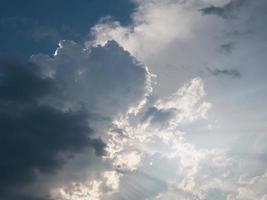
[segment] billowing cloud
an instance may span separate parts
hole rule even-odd
[[[53,133],[53,142],[45,147],[40,141],[37,149],[35,140],[39,141],[39,135],[28,134],[35,137],[29,141],[25,138],[15,137],[22,142],[26,141],[27,147],[43,153],[48,157],[42,157],[46,165],[41,165],[39,159],[34,159],[22,170],[33,172],[33,178],[21,187],[12,183],[3,190],[11,193],[10,199],[30,199],[29,195],[36,187],[39,194],[50,194],[46,198],[65,200],[122,200],[126,199],[155,200],[189,200],[194,199],[201,200],[228,199],[226,200],[266,199],[266,164],[265,125],[266,113],[262,110],[266,103],[266,72],[265,45],[261,40],[266,37],[263,33],[264,1],[253,2],[234,0],[135,0],[138,9],[132,14],[132,24],[125,26],[109,17],[103,18],[90,32],[91,39],[84,46],[72,41],[61,41],[54,55],[39,54],[31,56],[31,60],[37,67],[38,71],[29,70],[33,75],[9,72],[9,77],[4,69],[0,77],[5,82],[5,77],[22,78],[15,81],[23,84],[14,84],[11,78],[4,84],[1,99],[1,118],[20,122],[18,130],[44,130]],[[16,126],[12,127],[7,123],[1,126],[17,131]],[[64,132],[64,137],[60,134],[54,134],[53,128]],[[45,143],[52,138],[51,134],[46,134]],[[248,31],[254,34],[235,34]],[[28,125],[32,121],[37,122],[36,126]],[[151,77],[157,77],[154,85]],[[27,117],[26,121],[17,121],[22,120],[22,116]],[[203,71],[212,76],[203,76]],[[224,80],[221,76],[232,77]],[[45,122],[37,123],[44,118]],[[150,70],[157,75],[151,75]],[[94,152],[102,157],[97,157]]]
[[[80,45],[71,41],[62,41],[53,57],[44,54],[34,55],[30,58],[32,63],[22,64],[18,62],[1,62],[0,75],[0,86],[1,90],[0,101],[1,112],[0,117],[2,122],[0,126],[1,138],[1,154],[0,178],[1,192],[5,199],[16,199],[31,198],[42,198],[42,195],[48,194],[50,187],[40,188],[38,194],[32,194],[31,185],[38,185],[41,180],[40,186],[45,185],[45,175],[54,174],[54,178],[59,173],[64,174],[64,166],[78,154],[90,153],[91,148],[99,157],[105,154],[105,144],[100,138],[104,139],[108,136],[105,133],[107,126],[111,126],[112,119],[122,114],[136,112],[141,105],[145,103],[147,97],[151,91],[150,74],[147,68],[120,47],[115,41],[111,41],[103,47],[84,48]],[[115,188],[114,183],[109,179],[109,187]],[[81,156],[79,162],[85,162]],[[19,191],[27,186],[24,192]],[[104,177],[111,178],[106,174]]]
[[[168,0],[166,2],[160,1],[150,1],[138,1],[138,10],[133,15],[133,24],[127,27],[122,26],[119,22],[110,20],[109,18],[105,18],[98,24],[91,29],[91,34],[96,40],[87,42],[87,45],[95,44],[93,45],[101,44],[101,45],[105,44],[107,40],[113,39],[138,58],[140,59],[147,55],[145,52],[152,54],[156,53],[174,40],[183,40],[192,36],[193,26],[195,22],[190,19],[194,18],[198,14],[191,11],[190,9],[186,10],[183,9],[183,2]],[[189,3],[188,8],[192,5]],[[182,18],[184,20],[178,20]]]
[[[245,169],[241,170],[243,161],[231,153],[233,141],[237,137],[242,138],[244,132],[255,130],[265,130],[264,121],[265,113],[258,114],[264,104],[266,98],[262,73],[266,72],[263,64],[266,60],[255,42],[265,49],[262,44],[264,28],[264,2],[244,1],[235,0],[221,1],[204,0],[200,1],[189,0],[185,1],[145,1],[139,0],[136,12],[132,14],[133,23],[127,27],[109,18],[104,19],[92,29],[91,33],[94,37],[94,41],[87,41],[87,45],[104,45],[108,40],[113,39],[147,65],[156,75],[158,84],[154,86],[152,101],[142,112],[139,123],[128,116],[114,122],[118,127],[112,129],[111,138],[108,146],[110,159],[115,160],[118,155],[138,155],[139,164],[134,167],[128,166],[124,163],[119,164],[118,171],[128,176],[119,177],[122,183],[132,183],[135,187],[131,191],[124,184],[115,198],[126,199],[136,195],[140,199],[245,199],[245,195],[239,195],[240,187],[238,180],[245,172],[263,174],[262,169],[267,166],[261,163],[261,171],[253,165],[259,166],[259,158],[253,160],[254,164],[249,165],[251,170]],[[205,96],[202,79],[194,79],[183,88],[184,83],[196,76],[201,76],[200,71],[208,71],[209,75],[220,77],[233,77],[229,79],[205,77],[206,90],[210,97],[214,109],[210,109],[211,104],[202,100]],[[148,177],[157,177],[148,194],[145,182],[149,185],[144,175],[138,183],[128,175],[141,173],[148,172]],[[193,136],[184,132],[183,125],[186,121],[189,130],[197,129],[200,122],[202,127]],[[265,198],[262,191],[255,188],[251,190],[253,198]],[[253,100],[256,92],[260,105],[256,106]],[[245,142],[240,139],[236,146],[240,147]],[[256,150],[252,149],[250,154],[255,158]],[[212,68],[208,66],[225,66],[218,68]],[[243,156],[248,154],[242,149]],[[177,86],[181,88],[175,94]],[[240,125],[240,121],[247,122]],[[259,118],[260,122],[254,124]]]
[[[59,98],[60,94],[55,81],[49,78],[42,78],[38,72],[38,66],[28,63],[24,64],[17,62],[1,61],[0,72],[1,77],[0,82],[0,88],[1,92],[0,99],[0,118],[1,122],[0,129],[0,156],[1,160],[0,171],[0,178],[1,198],[9,199],[17,195],[17,187],[25,185],[34,181],[36,177],[36,173],[54,173],[62,166],[67,157],[74,154],[82,151],[88,148],[94,149],[98,155],[103,155],[105,145],[101,140],[91,138],[93,131],[89,126],[88,121],[89,116],[86,110],[79,110],[75,111],[69,110],[64,111],[56,108],[51,105],[46,103],[46,98]]]
[[[56,196],[68,200],[72,198],[78,198],[79,191],[84,190],[83,194],[88,194],[82,197],[85,199],[92,197],[89,193],[93,190],[87,187],[87,185],[93,185],[98,182],[98,190],[97,194],[101,194],[95,199],[123,199],[128,198],[137,199],[153,199],[175,187],[176,189],[181,191],[181,194],[198,195],[202,194],[196,179],[205,177],[206,171],[198,171],[199,164],[204,165],[203,159],[214,159],[214,163],[215,167],[220,165],[214,157],[221,156],[223,161],[223,156],[218,152],[197,150],[194,146],[186,142],[181,131],[179,129],[179,125],[184,122],[191,123],[206,116],[206,113],[210,106],[208,102],[202,102],[205,95],[203,82],[199,77],[182,86],[172,97],[160,99],[154,103],[152,107],[148,108],[144,106],[137,115],[127,115],[112,122],[117,129],[111,128],[108,133],[109,137],[107,144],[107,152],[106,159],[110,160],[113,166],[113,182],[116,186],[111,191],[105,189],[106,180],[102,177],[82,183],[79,187],[68,190],[68,185],[56,190]],[[169,112],[174,109],[173,115],[168,115],[168,117],[161,117],[159,113]],[[130,119],[134,118],[138,118],[139,113],[142,117],[142,113],[144,115],[137,124]],[[67,195],[59,191],[67,191],[75,196]],[[164,120],[161,124],[160,119]],[[205,165],[202,169],[205,170]],[[154,118],[161,118],[157,120]]]
[[[185,1],[173,0],[163,1],[158,0],[154,1],[138,1],[137,11],[132,14],[133,23],[128,26],[123,26],[117,21],[105,18],[92,28],[90,34],[94,39],[86,42],[86,45],[104,45],[107,41],[111,39],[115,40],[128,51],[144,63],[149,66],[151,72],[157,75],[157,82],[161,83],[154,86],[154,91],[160,95],[168,95],[172,93],[185,82],[199,75],[196,71],[207,63],[212,64],[217,62],[213,58],[222,53],[215,50],[223,43],[216,38],[222,38],[224,26],[218,19],[203,17],[199,11],[199,9],[215,2],[206,0],[196,1],[195,0]],[[218,6],[222,6],[229,1],[216,1]],[[176,66],[175,70],[168,68],[169,64]],[[211,31],[209,27],[213,27]]]
[[[110,41],[103,47],[99,46],[85,49],[80,45],[72,41],[61,41],[55,54],[52,58],[46,55],[41,54],[32,56],[31,60],[44,68],[44,76],[52,77],[64,84],[63,93],[68,102],[64,102],[69,104],[63,106],[70,106],[80,103],[84,104],[91,112],[95,112],[104,116],[109,117],[121,113],[125,113],[133,106],[140,103],[151,91],[151,75],[146,67],[125,51],[114,41]]]

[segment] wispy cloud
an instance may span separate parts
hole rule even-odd
[[[217,77],[223,76],[227,76],[233,78],[240,78],[241,76],[240,72],[238,70],[232,69],[226,69],[210,68],[206,68],[206,69],[208,73],[209,74],[213,76],[219,76]]]

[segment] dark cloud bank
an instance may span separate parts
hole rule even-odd
[[[27,200],[38,199],[33,197],[39,194],[32,195],[20,193],[21,187],[34,182],[37,173],[54,173],[61,168],[64,162],[76,153],[92,149],[99,155],[103,155],[105,144],[100,140],[91,138],[93,131],[88,125],[88,121],[90,116],[85,109],[74,110],[68,110],[64,111],[54,106],[48,102],[58,101],[62,98],[60,84],[49,78],[43,78],[39,72],[39,67],[30,63],[11,62],[1,60],[0,65],[0,163],[0,200],[19,199]]]
[[[94,164],[92,151],[98,156],[102,156],[105,152],[105,143],[100,138],[105,139],[105,127],[109,126],[110,120],[118,114],[127,112],[129,108],[138,104],[148,93],[150,87],[149,72],[144,65],[139,62],[114,41],[110,41],[104,46],[91,47],[87,49],[72,41],[61,41],[53,57],[45,54],[32,55],[30,64],[7,60],[0,62],[0,196],[0,200],[46,200],[51,198],[46,194],[51,194],[53,187],[57,187],[60,181],[67,182],[72,180],[72,173],[83,173],[72,169],[67,169],[72,162],[77,162],[73,158],[78,159],[82,156],[93,158],[86,165]],[[94,174],[94,168],[89,166],[85,169],[89,173]],[[62,174],[64,180],[60,179]]]

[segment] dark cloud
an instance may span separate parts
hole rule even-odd
[[[6,192],[1,194],[0,199],[1,200],[54,200],[56,199],[52,199],[49,195],[39,196],[41,197],[34,196],[30,194],[19,193],[21,194],[14,193],[14,189],[12,190],[6,191]]]
[[[219,16],[223,18],[230,18],[234,17],[234,12],[245,4],[249,0],[231,0],[230,2],[225,5],[221,7],[217,6],[211,6],[204,8],[201,9],[200,11],[201,11],[203,15],[215,15]]]
[[[149,121],[151,124],[152,125],[159,127],[163,127],[167,125],[172,118],[174,117],[177,110],[175,109],[161,109],[154,107],[150,107],[144,114],[142,121]]]
[[[38,75],[39,71],[38,67],[32,64],[24,64],[14,61],[3,60],[5,61],[0,61],[0,87],[1,91],[0,96],[0,100],[3,104],[3,102],[17,102],[36,101],[44,96],[56,94],[56,86],[55,82],[51,79],[46,79],[42,78]]]
[[[93,149],[97,155],[103,155],[105,145],[100,139],[92,139],[93,130],[87,125],[91,115],[84,109],[74,110],[62,110],[54,106],[49,103],[51,99],[60,99],[60,89],[57,82],[48,78],[44,78],[39,75],[39,67],[29,63],[24,64],[18,62],[0,61],[0,153],[0,199],[19,199],[31,199],[28,194],[23,195],[18,192],[22,187],[35,181],[36,177],[36,173],[54,173],[71,157],[75,154],[83,151]]]
[[[143,64],[139,62],[114,41],[109,41],[103,47],[99,46],[86,49],[81,45],[73,41],[67,41],[65,40],[60,42],[59,48],[57,50],[57,54],[51,57],[47,55],[40,54],[31,57],[32,62],[36,63],[41,66],[43,66],[43,71],[47,71],[47,77],[51,74],[64,85],[63,91],[66,99],[75,104],[82,102],[85,106],[90,111],[106,117],[112,117],[117,114],[127,112],[130,107],[135,106],[147,95],[148,91],[149,83],[148,79],[150,75],[147,69]]]
[[[232,69],[225,69],[211,68],[207,68],[207,71],[210,75],[215,76],[228,76],[234,78],[240,78],[241,76],[240,72],[238,70]]]
[[[231,53],[233,50],[235,46],[234,43],[230,42],[228,43],[227,43],[220,45],[220,50],[225,53]]]

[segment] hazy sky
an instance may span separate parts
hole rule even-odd
[[[133,0],[29,1],[8,1],[2,0],[0,10],[0,194],[0,200],[267,200],[267,113],[266,109],[267,95],[267,54],[267,0]]]

